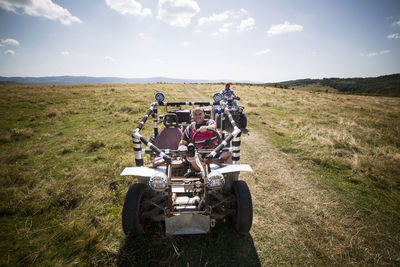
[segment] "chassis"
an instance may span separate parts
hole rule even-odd
[[[247,184],[239,179],[240,171],[252,171],[251,166],[244,164],[238,164],[240,157],[240,142],[241,131],[235,122],[226,104],[222,101],[219,94],[214,94],[214,102],[164,102],[164,95],[157,92],[156,97],[157,102],[152,103],[149,109],[132,134],[136,167],[127,167],[120,174],[137,177],[137,182],[130,187],[125,198],[122,215],[122,224],[125,235],[137,236],[143,233],[143,225],[149,221],[164,221],[166,234],[189,234],[206,233],[215,225],[216,221],[231,217],[236,230],[242,233],[248,233],[252,224],[252,204],[251,195]],[[200,142],[196,142],[196,133],[186,150],[178,149],[178,144],[185,127],[190,124],[190,110],[182,110],[181,106],[193,106],[212,107],[204,113],[212,118],[227,116],[233,129],[232,133],[222,129],[221,124],[213,134],[214,148],[207,149],[207,145],[203,140],[202,148],[198,148]],[[139,133],[145,123],[151,115],[154,120],[154,132],[149,142]],[[224,152],[231,152],[231,164],[225,163],[215,157]],[[152,161],[152,166],[144,167],[143,154],[149,154]],[[158,109],[161,105],[165,107],[167,112],[163,115],[158,115]],[[158,125],[161,119],[165,127],[158,133]],[[151,149],[142,149],[142,144]],[[179,108],[167,111],[169,107]]]

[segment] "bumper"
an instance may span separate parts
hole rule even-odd
[[[210,215],[192,214],[179,214],[181,215],[176,215],[165,219],[166,233],[172,235],[195,234],[204,234],[210,231]]]

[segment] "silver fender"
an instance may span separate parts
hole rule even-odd
[[[135,176],[144,177],[148,178],[155,174],[160,173],[165,174],[165,168],[159,167],[155,168],[143,167],[128,167],[124,169],[120,175],[123,176]]]
[[[211,164],[211,166],[210,166],[212,171],[217,171],[222,174],[236,172],[243,172],[241,171],[253,172],[253,170],[250,165],[246,164],[237,164],[229,165],[222,167],[217,166],[219,165]]]

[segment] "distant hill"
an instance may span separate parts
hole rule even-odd
[[[323,86],[330,87],[338,91],[343,93],[360,94],[377,95],[396,96],[400,96],[400,74],[393,74],[384,76],[365,78],[335,78],[313,79],[302,79],[282,82],[276,83],[269,83],[266,85],[273,86],[278,86],[284,88],[290,88],[298,86],[305,86],[318,85]]]
[[[157,83],[224,83],[231,80],[206,80],[184,79],[179,79],[163,77],[139,78],[130,78],[108,77],[100,77],[78,76],[53,76],[51,77],[0,77],[0,84],[20,83],[25,84],[48,85],[63,85],[86,84],[134,84]],[[240,83],[253,83],[250,81],[237,81]]]
[[[361,94],[395,96],[400,96],[400,74],[393,74],[384,76],[365,78],[334,78],[312,79],[302,79],[273,83],[266,83],[263,85],[273,86],[283,88],[304,87],[307,91],[307,88],[332,88],[342,93]],[[215,80],[180,79],[163,77],[139,78],[102,77],[78,76],[54,76],[50,77],[0,77],[0,84],[10,84],[14,83],[44,85],[63,85],[86,84],[135,84],[158,83],[224,83],[228,81],[238,84],[260,84],[260,83],[252,81]]]

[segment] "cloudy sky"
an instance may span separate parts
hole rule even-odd
[[[376,76],[400,72],[400,0],[199,0],[0,0],[0,76],[40,76],[77,75],[140,78],[159,76],[174,78],[203,79],[248,80],[263,82],[270,82],[304,78],[343,77],[359,77]]]

